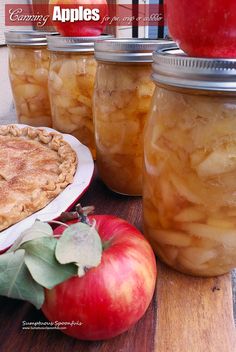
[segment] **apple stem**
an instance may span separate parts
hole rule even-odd
[[[82,207],[81,204],[77,204],[75,207],[76,211],[74,212],[64,212],[60,215],[59,220],[64,223],[73,220],[78,220],[90,226],[91,226],[91,224],[88,218],[88,215],[93,213],[95,208],[94,206],[90,206]]]
[[[75,208],[77,213],[78,213],[78,216],[81,220],[81,222],[86,224],[91,225],[91,224],[88,218],[88,215],[93,213],[95,208],[96,207],[92,206],[82,207],[80,203],[78,204],[77,204]]]

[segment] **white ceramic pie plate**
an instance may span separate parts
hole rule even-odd
[[[69,185],[53,200],[45,207],[5,230],[0,233],[0,252],[12,245],[14,241],[18,238],[22,231],[30,227],[35,221],[37,219],[44,221],[48,221],[56,218],[64,211],[71,207],[87,189],[92,179],[94,168],[94,162],[91,153],[87,147],[82,144],[74,137],[67,134],[63,134],[64,140],[68,142],[77,154],[78,160],[78,166],[74,178],[73,183]],[[58,132],[50,128],[42,127],[46,130],[59,133]],[[22,128],[27,125],[16,124],[17,127]]]

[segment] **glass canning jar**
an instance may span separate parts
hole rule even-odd
[[[143,132],[151,100],[155,86],[151,79],[152,52],[158,48],[173,46],[173,42],[161,40],[127,39],[117,39],[115,40],[108,40],[101,42],[95,44],[95,57],[98,61],[98,65],[94,92],[93,107],[95,130],[95,137],[97,156],[97,164],[99,174],[104,183],[112,190],[118,193],[135,196],[142,194],[142,168],[143,146]]]
[[[194,58],[184,55],[181,50],[164,50],[154,54],[154,71],[153,78],[157,86],[153,97],[152,106],[144,137],[144,175],[143,194],[144,232],[156,252],[165,263],[179,271],[198,276],[212,276],[224,274],[236,266],[236,60],[210,59]]]
[[[94,85],[97,64],[94,55],[94,43],[98,40],[113,36],[102,35],[95,37],[66,37],[60,36],[48,38],[48,46],[50,53],[49,88],[49,92],[52,112],[53,128],[61,132],[72,134],[90,149],[94,158],[96,154],[95,149],[93,120],[92,109],[92,97]]]
[[[52,125],[50,106],[48,91],[48,82],[49,54],[47,48],[47,42],[46,35],[55,34],[55,33],[32,31],[9,31],[5,33],[6,44],[8,45],[9,53],[9,74],[18,122],[36,127],[41,126],[51,127]]]

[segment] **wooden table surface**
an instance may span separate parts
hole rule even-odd
[[[158,280],[156,290],[152,301],[144,317],[129,331],[109,341],[97,342],[82,342],[67,336],[56,330],[22,330],[23,322],[45,321],[44,316],[31,305],[24,302],[0,297],[0,352],[68,352],[72,351],[79,352],[236,352],[236,342],[235,327],[233,317],[233,306],[231,278],[230,274],[215,278],[206,279],[189,277],[178,273],[158,262]],[[116,195],[106,189],[96,175],[90,187],[81,200],[82,205],[95,205],[97,214],[105,213],[117,215],[126,219],[141,230],[142,218],[142,205],[141,198],[137,197],[132,198]]]

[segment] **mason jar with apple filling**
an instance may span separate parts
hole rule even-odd
[[[98,61],[98,65],[94,93],[93,105],[98,172],[104,183],[112,190],[118,193],[135,196],[142,194],[142,169],[143,147],[143,132],[151,100],[155,86],[151,79],[152,52],[158,48],[173,46],[173,42],[161,40],[127,39],[120,39],[116,40],[109,40],[95,44],[95,57]]]
[[[9,31],[4,34],[9,51],[9,74],[12,90],[17,116],[18,122],[36,127],[41,126],[51,127],[52,123],[49,98],[48,93],[48,82],[49,54],[47,48],[47,42],[46,35],[51,35],[55,33],[32,31]]]
[[[103,35],[95,37],[63,37],[61,36],[48,38],[48,46],[50,53],[49,91],[52,114],[53,128],[61,132],[72,134],[90,149],[94,158],[96,154],[95,149],[93,120],[92,109],[92,97],[96,71],[97,64],[94,58],[94,43],[99,40],[112,36]]]
[[[144,175],[143,194],[144,232],[159,257],[167,264],[177,270],[188,274],[200,276],[212,276],[224,274],[236,266],[236,60],[210,59],[195,58],[186,56],[181,50],[173,49],[159,52],[154,54],[154,71],[153,78],[157,86],[153,98],[152,106],[144,137]]]

